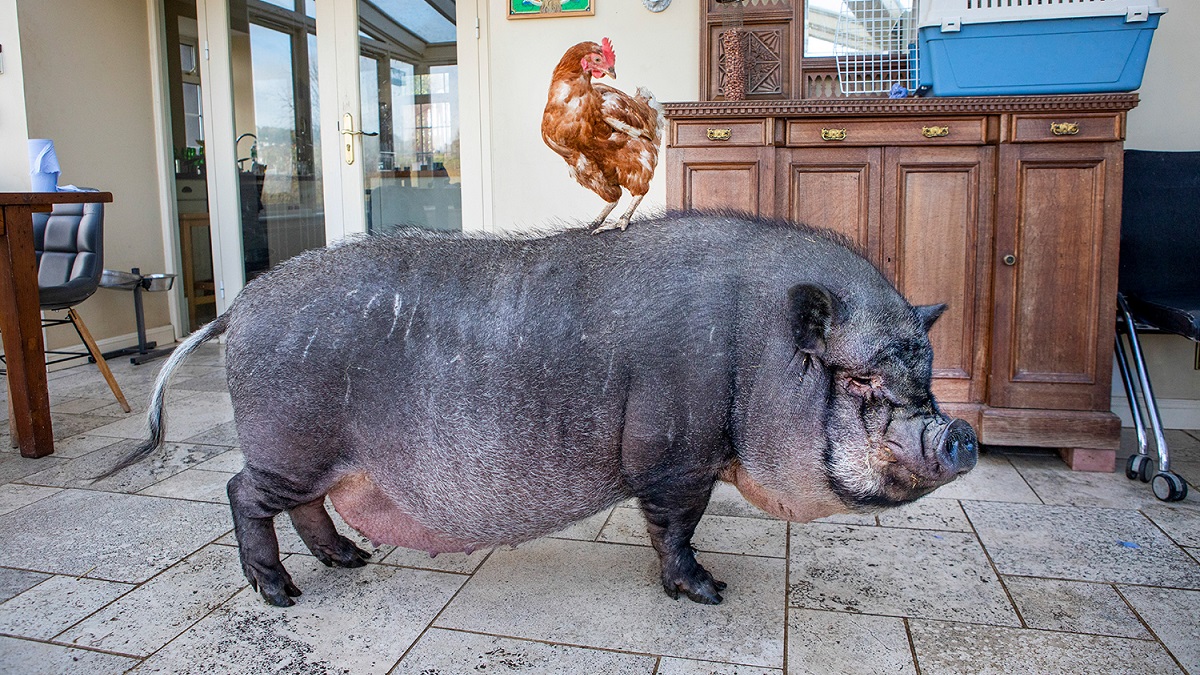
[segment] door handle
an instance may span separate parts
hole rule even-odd
[[[354,121],[352,113],[345,113],[339,130],[344,136],[344,144],[345,160],[348,165],[352,165],[355,160],[353,136],[379,136],[378,132],[366,132],[354,129]]]

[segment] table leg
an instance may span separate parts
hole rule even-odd
[[[3,339],[12,414],[12,427],[23,457],[41,457],[53,453],[53,439],[45,364],[33,237],[29,235],[33,208],[22,205],[10,205],[2,208],[4,230],[0,235],[0,333]]]

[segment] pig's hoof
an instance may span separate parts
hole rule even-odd
[[[355,568],[365,566],[372,553],[359,548],[348,538],[338,535],[337,539],[332,545],[315,547],[310,550],[316,558],[325,565],[331,567],[335,566],[347,568]]]
[[[244,573],[251,587],[260,593],[267,602],[278,607],[287,607],[296,604],[291,598],[300,596],[302,593],[295,584],[281,564],[274,568],[255,570],[244,566]]]
[[[683,576],[671,578],[664,578],[664,589],[668,595],[677,600],[681,591],[691,600],[698,603],[712,605],[720,604],[724,598],[719,593],[728,586],[723,582],[716,580],[703,567],[698,567],[694,573],[689,576]]]

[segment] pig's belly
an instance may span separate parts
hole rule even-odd
[[[348,524],[367,537],[375,544],[389,544],[426,551],[432,555],[449,552],[469,552],[473,549],[468,543],[434,531],[422,525],[409,513],[388,496],[364,473],[356,473],[345,476],[337,482],[328,494],[336,510]]]
[[[495,509],[483,508],[478,500],[464,506],[465,500],[457,502],[459,508],[432,508],[419,496],[407,500],[404,494],[384,488],[366,472],[355,472],[342,477],[328,493],[335,508],[347,523],[377,544],[390,544],[428,552],[432,555],[450,552],[471,552],[477,549],[524,542],[559,530],[580,518],[591,515],[619,501],[621,494],[597,495],[594,504],[582,499],[574,502],[574,509],[525,501],[516,507],[497,504],[500,500],[486,500]],[[531,513],[542,514],[541,519],[529,517]]]

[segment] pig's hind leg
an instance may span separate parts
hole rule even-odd
[[[314,494],[312,489],[303,490],[296,487],[297,483],[270,472],[259,471],[247,466],[230,480],[227,487],[243,571],[249,583],[270,603],[277,606],[291,606],[295,602],[290,598],[302,595],[281,563],[273,518],[282,511],[289,511],[295,526],[305,543],[319,560],[328,565],[336,564],[349,567],[362,566],[369,555],[337,533],[323,505],[324,492]]]
[[[719,604],[723,599],[719,591],[726,589],[726,584],[715,579],[696,559],[691,543],[692,536],[707,506],[714,480],[698,483],[678,483],[657,486],[639,498],[653,545],[660,558],[663,588],[674,599],[682,591],[693,601],[704,604]]]

